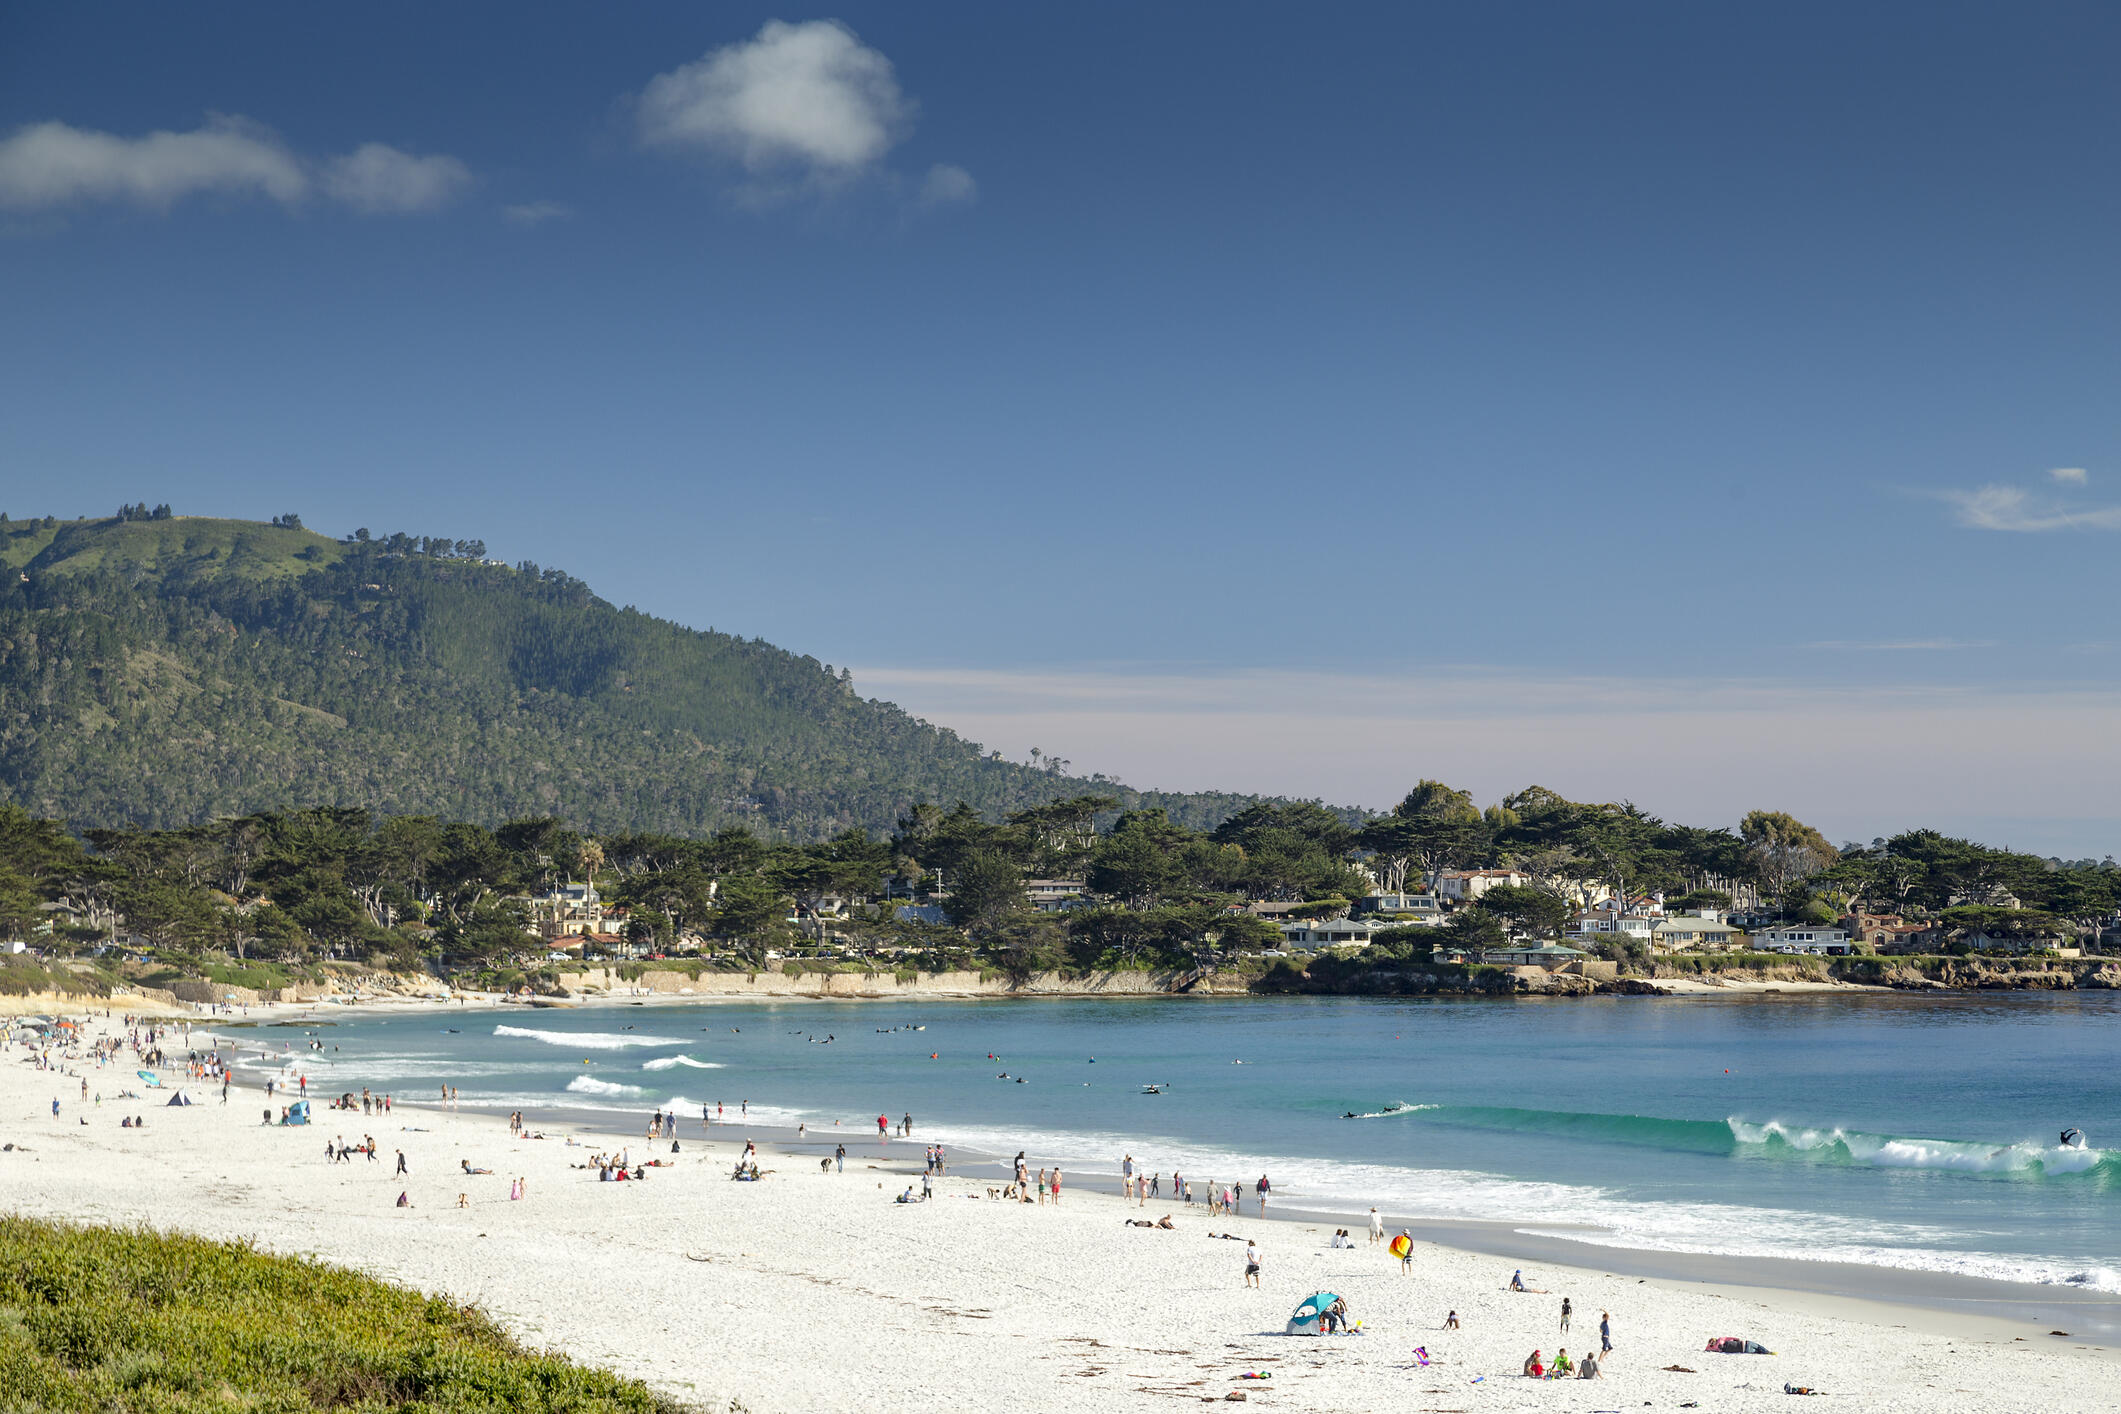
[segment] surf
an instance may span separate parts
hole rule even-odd
[[[622,1083],[606,1081],[587,1075],[579,1075],[570,1080],[565,1088],[569,1093],[603,1096],[633,1095],[643,1093],[640,1087]]]
[[[590,1050],[615,1050],[629,1048],[674,1046],[686,1044],[685,1040],[627,1033],[566,1032],[498,1025],[492,1035],[532,1040],[551,1045]]]
[[[652,1059],[644,1063],[641,1068],[645,1071],[659,1071],[681,1066],[698,1069],[715,1069],[724,1068],[722,1063],[699,1061],[687,1055],[674,1056]]]

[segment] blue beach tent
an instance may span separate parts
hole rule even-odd
[[[1291,1315],[1285,1328],[1285,1335],[1322,1335],[1321,1317],[1339,1299],[1334,1293],[1319,1292],[1305,1298]]]
[[[309,1101],[301,1100],[290,1106],[283,1123],[287,1125],[306,1125],[310,1123]]]

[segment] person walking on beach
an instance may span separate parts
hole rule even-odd
[[[1256,1199],[1258,1207],[1258,1216],[1264,1218],[1269,1197],[1271,1193],[1271,1185],[1266,1175],[1262,1174],[1255,1187]]]
[[[1400,1236],[1407,1239],[1407,1245],[1405,1250],[1401,1255],[1401,1267],[1402,1275],[1412,1276],[1412,1264],[1413,1250],[1410,1231],[1404,1228]]]
[[[836,1146],[835,1154],[836,1172],[843,1173],[846,1154],[845,1146],[841,1144]]]
[[[396,1163],[395,1174],[400,1175],[408,1175],[408,1165],[402,1149],[396,1151]]]
[[[1123,1197],[1131,1197],[1132,1193],[1134,1170],[1134,1164],[1131,1154],[1123,1156],[1121,1193]]]
[[[1608,1312],[1601,1311],[1601,1319],[1599,1325],[1599,1332],[1601,1344],[1601,1355],[1609,1355],[1613,1349],[1610,1337],[1610,1317]]]
[[[1565,1334],[1569,1331],[1572,1314],[1572,1302],[1570,1298],[1565,1296],[1561,1305],[1560,1320],[1560,1332]]]
[[[1383,1241],[1384,1235],[1383,1221],[1378,1209],[1373,1206],[1369,1216],[1369,1242],[1374,1245]]]
[[[1261,1253],[1255,1241],[1248,1239],[1245,1250],[1245,1263],[1244,1284],[1248,1287],[1256,1289],[1261,1285],[1259,1280]]]

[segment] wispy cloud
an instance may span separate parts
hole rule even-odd
[[[373,213],[406,212],[434,209],[446,203],[472,179],[463,162],[446,155],[417,156],[373,141],[325,165],[324,185],[332,197],[359,211]]]
[[[1999,644],[1992,640],[1964,640],[1948,638],[1916,639],[1872,641],[1856,640],[1825,640],[1812,642],[1805,646],[1813,649],[1843,651],[1878,652],[1894,652],[1959,651],[1997,648]]]
[[[830,191],[882,170],[886,156],[912,129],[918,105],[901,92],[891,60],[834,20],[794,23],[768,21],[753,38],[709,51],[699,59],[651,79],[634,105],[639,138],[648,146],[705,152],[739,165],[748,176],[736,194],[755,203],[781,199],[797,193]],[[919,185],[921,205],[961,204],[971,199],[977,186],[962,167],[938,163]]]
[[[1969,490],[1947,489],[1934,493],[1953,508],[1955,522],[1964,527],[1978,530],[2031,533],[2071,530],[2121,530],[2121,506],[2085,506],[2063,491],[2041,493],[2008,483],[1993,483]],[[2057,468],[2048,473],[2049,479],[2061,488],[2083,488],[2089,484],[2089,473],[2083,468]]]
[[[974,201],[977,196],[977,185],[973,177],[963,168],[949,164],[937,164],[931,168],[921,184],[919,199],[922,205],[935,206],[963,204]]]
[[[61,208],[97,202],[118,202],[160,211],[187,197],[210,193],[263,196],[290,208],[318,194],[364,212],[407,212],[439,207],[471,179],[468,169],[453,156],[418,156],[381,143],[366,143],[345,156],[319,161],[295,153],[270,128],[241,117],[216,115],[191,131],[158,131],[132,137],[79,128],[57,121],[27,125],[0,141],[0,205],[25,210]]]
[[[512,224],[528,227],[539,225],[549,221],[571,217],[574,213],[572,208],[556,201],[542,200],[526,203],[507,205],[501,208],[502,218]]]

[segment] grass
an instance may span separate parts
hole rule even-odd
[[[67,967],[48,968],[26,954],[0,956],[0,995],[26,995],[49,992],[57,992],[75,996],[109,996],[110,979],[99,971],[83,973]]]
[[[318,1262],[266,1255],[247,1246],[151,1232],[78,1227],[0,1216],[0,1413],[70,1411],[92,1414],[293,1413],[297,1411],[672,1411],[682,1408],[637,1382],[521,1347],[483,1314]]]
[[[191,572],[202,576],[270,580],[294,577],[338,561],[346,548],[319,533],[236,520],[180,516],[169,520],[120,522],[109,519],[63,521],[49,531],[34,521],[16,521],[0,532],[0,566],[37,575],[75,573],[99,570],[141,570],[153,573]]]

